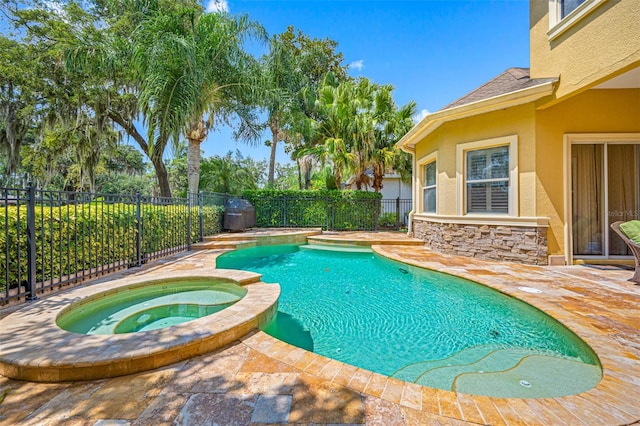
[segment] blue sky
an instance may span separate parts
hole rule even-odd
[[[416,101],[419,111],[433,112],[471,91],[510,67],[529,67],[529,2],[525,0],[362,0],[358,1],[344,0],[204,0],[203,4],[210,11],[224,9],[233,14],[248,14],[250,18],[262,24],[270,35],[284,32],[290,24],[312,37],[333,39],[338,42],[338,50],[342,52],[353,76],[364,76],[380,84],[391,83],[395,88],[394,97],[399,106],[411,100]],[[269,149],[263,145],[253,148],[243,143],[233,142],[229,129],[222,129],[212,133],[202,146],[205,156],[225,153],[229,150],[240,149],[244,155],[259,159],[268,158]],[[289,161],[285,153],[280,149],[276,160],[284,164]],[[266,132],[263,139],[269,139]]]

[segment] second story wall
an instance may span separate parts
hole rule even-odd
[[[550,15],[553,24],[554,12],[549,12],[557,0],[530,0],[530,66],[532,78],[560,77],[556,95],[557,100],[578,93],[640,65],[640,0],[587,0],[572,14],[576,16],[584,9],[592,8],[589,12],[573,20],[570,13],[564,19],[573,23],[559,34],[557,25],[550,25]]]

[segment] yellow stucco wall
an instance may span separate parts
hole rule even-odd
[[[568,133],[640,133],[640,89],[616,90],[590,90],[544,110],[539,110],[536,115],[536,165],[537,184],[536,195],[537,215],[550,217],[548,237],[549,254],[564,254],[564,228],[565,224],[564,203],[564,180],[563,173],[564,161],[563,157],[564,135]]]
[[[561,99],[568,95],[582,91],[611,77],[622,73],[640,65],[640,0],[607,0],[555,39],[549,41],[549,1],[533,0],[530,4],[530,66],[532,78],[561,77],[556,92],[556,98]]]
[[[548,217],[550,221],[547,235],[549,255],[564,255],[564,228],[565,224],[563,158],[564,135],[568,133],[640,133],[640,89],[590,90],[546,109],[539,109],[532,103],[445,123],[416,145],[415,158],[416,162],[438,151],[438,186],[437,192],[438,214],[455,216],[457,212],[456,145],[511,135],[518,135],[519,205],[519,217]],[[416,204],[421,203],[420,182],[417,182]],[[416,176],[420,176],[420,170],[416,168]]]
[[[462,143],[475,142],[498,137],[514,135],[518,136],[519,200],[519,216],[535,217],[535,189],[536,185],[535,172],[535,133],[534,120],[535,110],[533,103],[477,116],[445,123],[416,145],[416,152],[414,158],[418,161],[438,150],[438,183],[437,195],[438,215],[456,215],[457,211],[456,154],[456,146]],[[418,191],[417,197],[421,196]],[[420,198],[415,199],[420,202]]]

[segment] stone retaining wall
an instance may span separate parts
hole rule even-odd
[[[440,223],[414,219],[412,233],[414,237],[425,241],[426,246],[438,252],[476,258],[516,262],[526,264],[547,265],[547,227],[524,227],[497,225],[484,225],[462,224]]]

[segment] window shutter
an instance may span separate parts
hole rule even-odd
[[[487,197],[487,192],[485,184],[467,184],[467,208],[468,212],[488,212]]]
[[[509,190],[508,185],[504,182],[496,182],[491,185],[491,204],[490,211],[504,213],[508,213],[509,194]]]

